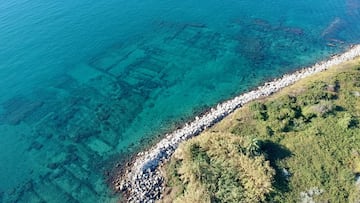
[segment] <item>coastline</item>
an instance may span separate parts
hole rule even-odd
[[[341,54],[335,55],[327,60],[317,63],[311,67],[307,67],[290,74],[286,74],[279,78],[265,84],[249,92],[240,95],[230,100],[221,103],[200,117],[196,116],[194,121],[187,123],[181,128],[167,135],[149,150],[139,153],[134,157],[133,161],[128,164],[123,172],[113,183],[116,189],[124,191],[129,202],[153,202],[161,197],[161,193],[163,188],[163,178],[158,169],[160,165],[169,159],[180,143],[199,134],[206,129],[218,122],[231,113],[245,104],[256,99],[268,96],[306,77],[328,69],[339,64],[353,59],[360,56],[360,45],[354,45]]]

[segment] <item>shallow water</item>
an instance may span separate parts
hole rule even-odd
[[[360,41],[360,0],[253,1],[217,0],[182,1],[166,0],[133,1],[111,0],[104,2],[81,0],[77,1],[45,2],[37,0],[2,0],[0,4],[0,77],[0,202],[115,202],[119,197],[112,193],[105,181],[114,163],[136,148],[146,145],[149,139],[161,134],[206,108],[254,87],[264,81],[310,64],[346,49],[349,45]]]

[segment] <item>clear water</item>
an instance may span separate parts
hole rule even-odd
[[[109,174],[108,170],[114,167],[114,163],[161,134],[206,108],[256,86],[261,82],[315,62],[342,51],[351,44],[360,42],[360,0],[305,0],[301,1],[275,0],[184,0],[180,1],[170,0],[112,0],[102,1],[80,0],[75,1],[1,0],[0,8],[0,202],[116,202],[119,198],[106,183]]]

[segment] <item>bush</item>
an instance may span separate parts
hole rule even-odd
[[[255,102],[249,106],[250,109],[253,113],[253,118],[257,120],[261,120],[266,121],[268,118],[267,112],[267,108],[266,105],[260,102]]]
[[[282,108],[278,113],[277,119],[280,120],[288,119],[292,119],[296,117],[297,114],[293,109],[289,108]]]
[[[353,128],[351,127],[356,127],[357,123],[357,120],[349,113],[347,111],[339,121],[339,125],[344,129]]]
[[[267,126],[265,128],[265,132],[267,136],[273,136],[274,134],[274,132],[271,127]]]

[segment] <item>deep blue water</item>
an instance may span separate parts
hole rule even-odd
[[[117,0],[100,1],[82,0],[75,1],[1,0],[0,8],[0,202],[116,202],[118,195],[114,195],[106,181],[109,177],[107,171],[135,149],[145,145],[150,140],[192,117],[197,113],[221,101],[254,87],[264,81],[310,64],[346,49],[349,45],[360,41],[360,0],[306,0],[300,1],[278,0],[196,0],[165,0],[131,1]]]

